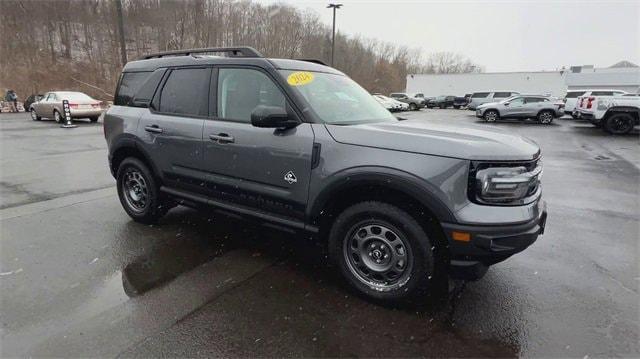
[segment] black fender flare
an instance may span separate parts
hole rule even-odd
[[[640,108],[632,106],[613,106],[609,108],[608,108],[603,117],[603,118],[607,118],[607,116],[609,116],[613,113],[629,113],[634,114],[639,117],[640,113]]]
[[[113,168],[111,164],[113,158],[117,152],[123,149],[128,149],[133,150],[141,154],[143,158],[145,163],[148,164],[153,173],[160,179],[162,179],[162,174],[152,160],[150,155],[144,148],[138,139],[134,136],[130,134],[123,134],[113,140],[109,149],[109,162],[111,169],[112,174],[115,178],[116,174],[117,168]]]
[[[367,185],[381,185],[397,191],[402,192],[414,198],[433,214],[439,222],[457,222],[449,207],[430,190],[428,188],[428,183],[420,178],[409,173],[386,167],[368,167],[357,167],[344,170],[324,180],[323,189],[313,198],[309,198],[309,204],[307,208],[307,217],[312,220],[318,218],[326,204],[330,202],[334,194],[347,190],[356,186]]]

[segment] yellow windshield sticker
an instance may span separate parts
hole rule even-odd
[[[294,72],[288,76],[287,81],[291,86],[300,86],[305,85],[311,83],[314,79],[314,75],[310,72]]]

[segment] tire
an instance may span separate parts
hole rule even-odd
[[[409,110],[412,111],[416,111],[418,108],[416,104],[414,103],[410,103],[409,106]]]
[[[37,115],[37,113],[34,108],[30,108],[30,112],[32,120],[35,121],[41,121],[41,117]]]
[[[53,113],[54,121],[55,119],[56,123],[63,123],[65,121],[61,114],[56,110],[54,110]]]
[[[90,120],[90,122],[95,123],[98,121],[99,117],[91,117]]]
[[[499,119],[499,114],[497,110],[487,110],[483,115],[484,120],[487,122],[494,122]]]
[[[440,105],[439,106],[440,109],[444,109],[447,107],[443,104],[442,104]]]
[[[551,111],[542,111],[538,114],[537,118],[538,122],[542,124],[546,124],[547,125],[552,123],[554,118],[554,113]]]
[[[338,268],[346,282],[359,293],[371,299],[389,303],[425,295],[431,291],[435,271],[434,254],[430,240],[422,227],[410,214],[395,206],[382,202],[370,201],[356,204],[346,209],[336,218],[329,235],[329,249],[332,261]]]
[[[605,119],[603,125],[603,129],[607,132],[614,135],[620,135],[629,133],[633,128],[635,124],[635,120],[630,114],[624,113],[615,113]]]
[[[461,106],[456,105],[452,106],[454,107],[454,109],[458,110],[459,108],[460,110]]]
[[[134,221],[147,224],[155,223],[171,208],[166,202],[162,200],[156,178],[147,166],[141,161],[136,158],[130,157],[123,160],[118,169],[116,177],[118,194],[121,204],[126,212]]]

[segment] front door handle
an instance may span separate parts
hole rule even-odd
[[[229,134],[223,133],[216,134],[218,135],[213,134],[209,135],[209,138],[214,141],[216,141],[219,143],[234,143],[235,139],[231,136]]]
[[[145,131],[155,133],[162,133],[163,131],[164,130],[157,125],[151,125],[149,126],[145,126]]]

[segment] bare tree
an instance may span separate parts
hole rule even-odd
[[[280,4],[266,6],[246,0],[121,0],[124,32],[124,52],[119,37],[117,11],[112,0],[4,0],[0,15],[0,90],[11,87],[24,98],[30,94],[62,89],[84,91],[97,98],[111,100],[105,92],[113,93],[122,65],[121,54],[125,53],[130,60],[151,52],[182,48],[251,45],[268,57],[293,58],[315,58],[327,62],[330,58],[331,28],[320,21],[317,13],[300,10],[292,6]],[[404,89],[408,73],[431,72],[441,73],[482,71],[463,55],[447,53],[434,53],[423,62],[421,51],[361,37],[351,37],[339,32],[336,35],[336,51],[335,66],[353,78],[371,92],[387,93]]]

